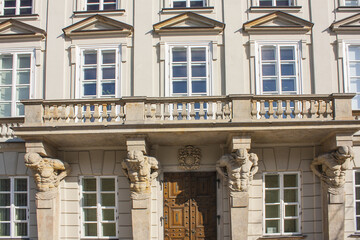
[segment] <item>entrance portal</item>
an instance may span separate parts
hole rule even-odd
[[[216,172],[187,172],[185,173],[164,173],[164,214],[165,240],[216,240],[217,223],[216,198]]]

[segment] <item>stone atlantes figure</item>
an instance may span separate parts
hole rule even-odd
[[[38,153],[27,153],[24,157],[25,161],[25,165],[33,171],[38,191],[41,192],[46,192],[54,190],[55,191],[60,183],[60,181],[68,175],[70,171],[70,166],[65,162],[55,159],[45,157],[41,157]]]
[[[316,175],[328,186],[328,191],[333,194],[337,194],[339,188],[343,187],[345,183],[345,174],[348,167],[348,161],[352,160],[354,157],[351,147],[347,146],[341,146],[336,150],[329,153],[323,154],[314,159],[311,164],[311,169],[314,173]],[[321,166],[321,172],[318,167]]]
[[[258,170],[258,158],[256,154],[247,152],[247,149],[243,148],[244,149],[238,149],[235,153],[231,154],[227,154],[221,157],[217,164],[217,169],[218,173],[228,180],[228,186],[231,191],[240,192],[246,192],[248,191],[251,180]]]
[[[130,151],[127,157],[122,163],[122,168],[125,175],[130,181],[130,188],[132,192],[132,196],[134,197],[138,194],[149,193],[152,179],[155,179],[158,175],[159,165],[157,160],[153,157],[149,157],[144,155],[143,151]]]

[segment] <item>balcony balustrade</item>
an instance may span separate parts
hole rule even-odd
[[[5,141],[9,139],[13,139],[15,137],[12,129],[13,127],[17,127],[24,123],[24,118],[20,117],[16,117],[18,118],[0,118],[0,141]]]

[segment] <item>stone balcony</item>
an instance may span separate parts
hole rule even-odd
[[[351,101],[353,94],[333,94],[329,95],[256,95],[234,95],[214,97],[126,97],[119,99],[59,100],[33,100],[23,101],[25,108],[25,120],[22,126],[14,128],[17,136],[29,141],[40,138],[53,143],[53,145],[68,147],[85,146],[119,145],[123,144],[128,136],[137,135],[146,135],[152,144],[199,144],[224,143],[232,135],[246,134],[252,136],[253,142],[261,144],[274,143],[318,143],[332,134],[337,134],[341,132],[353,133],[360,129],[360,124],[352,114]]]

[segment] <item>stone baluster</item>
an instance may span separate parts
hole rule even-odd
[[[300,111],[299,108],[299,100],[294,100],[294,116],[295,120],[297,118],[299,118]]]
[[[108,117],[107,108],[108,104],[107,103],[103,103],[102,106],[102,112],[101,116],[102,122],[107,122]]]
[[[302,100],[302,117],[305,119],[309,118],[309,110],[307,106],[308,101],[306,100]]]
[[[286,119],[290,119],[291,117],[292,112],[291,107],[291,102],[290,100],[286,100],[286,106],[285,113]]]
[[[58,106],[56,105],[54,105],[53,108],[52,118],[54,122],[58,122],[59,116],[58,110]]]
[[[265,107],[265,100],[260,100],[260,110],[259,115],[260,113],[260,119],[265,119],[266,112]]]
[[[168,102],[167,101],[164,105],[164,120],[169,120],[170,118],[170,108],[169,110],[170,106]]]
[[[120,120],[124,121],[126,117],[124,109],[124,104],[122,104],[121,106],[120,104],[120,109],[119,116]]]
[[[178,107],[176,102],[174,103],[173,104],[173,110],[172,117],[173,115],[173,120],[176,120],[174,121],[178,120]]]
[[[112,102],[110,106],[111,106],[110,115],[111,122],[115,122],[117,117],[116,114],[116,104]]]
[[[323,100],[319,100],[318,103],[319,107],[318,108],[318,114],[319,118],[324,118],[325,112],[325,107],[326,107],[324,102]]]
[[[217,101],[216,105],[217,104],[216,119],[222,119],[223,115],[222,108],[222,103],[221,101]]]
[[[61,105],[60,121],[61,122],[66,122],[66,105],[64,104]]]
[[[156,107],[155,116],[156,120],[161,120],[162,116],[161,111],[161,103],[157,102],[159,103],[156,103]]]
[[[276,113],[278,120],[281,120],[283,117],[283,113],[284,113],[282,105],[282,100],[278,100],[277,103],[277,109]]]
[[[204,103],[203,101],[200,101],[200,109],[199,114],[200,120],[204,120],[205,118]]]
[[[190,120],[194,120],[196,115],[195,110],[195,102],[191,102],[190,105],[190,114],[189,114],[190,116]]]
[[[50,110],[49,105],[45,105],[44,110],[44,118],[43,116],[44,122],[49,122],[50,120]]]
[[[310,118],[315,118],[316,116],[317,111],[316,108],[315,100],[310,100]]]
[[[95,122],[100,122],[100,113],[99,104],[94,104],[94,110],[93,117]]]
[[[251,111],[252,119],[257,119],[257,112],[258,114],[257,107],[257,102],[256,100],[252,100],[251,103]]]
[[[145,103],[146,109],[146,115],[145,113],[146,119],[151,119],[152,118],[151,107],[151,103],[147,103],[146,105]]]
[[[77,104],[77,116],[76,116],[79,123],[81,123],[83,120],[82,106],[81,104]]]
[[[332,116],[333,111],[332,110],[331,100],[326,100],[326,111],[325,109],[326,118],[331,118]]]
[[[214,103],[210,102],[208,104],[208,110],[207,115],[209,120],[213,119],[213,104]]]
[[[85,122],[90,122],[92,116],[91,115],[90,106],[91,108],[90,104],[85,104],[86,109],[85,110],[85,117],[84,115],[85,119]]]
[[[68,118],[69,116],[69,120],[71,123],[75,122],[75,117],[74,104],[69,104],[69,113]]]
[[[187,104],[188,103],[184,102],[182,104],[182,109],[181,114],[182,120],[187,120],[187,111],[186,106],[187,108]]]
[[[226,102],[224,108],[224,119],[230,119],[230,116],[231,114],[229,102]]]
[[[273,104],[273,100],[269,100],[269,110],[268,108],[269,119],[274,119],[274,112],[275,114]]]

